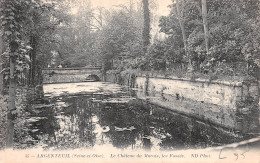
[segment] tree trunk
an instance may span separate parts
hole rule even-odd
[[[14,122],[13,124],[14,116],[15,107],[16,91],[16,83],[14,75],[15,69],[15,58],[12,53],[10,57],[10,72],[9,93],[8,108],[7,125],[7,134],[6,147],[8,148],[12,148],[13,146],[14,128]]]
[[[201,0],[202,4],[202,15],[203,21],[204,31],[204,35],[206,48],[207,56],[209,53],[209,38],[208,29],[207,14],[207,9],[206,0]]]
[[[4,75],[3,69],[3,65],[4,61],[2,57],[2,53],[4,52],[4,47],[2,37],[0,39],[0,94],[2,94],[3,90],[3,73]],[[0,23],[1,25],[1,21]]]
[[[180,9],[179,0],[176,0],[176,4],[177,10],[178,19],[182,34],[183,41],[185,53],[186,56],[187,54],[187,39],[184,26],[183,19],[183,11],[180,11]]]
[[[148,46],[150,43],[150,17],[149,4],[148,0],[142,0],[143,4],[144,21],[143,36],[143,53],[146,54]]]
[[[182,10],[180,10],[180,7],[179,0],[176,0],[176,4],[178,19],[182,34],[183,41],[184,47],[184,49],[185,55],[189,57],[188,63],[189,61],[188,67],[188,71],[193,71],[193,69],[191,61],[191,56],[188,55],[187,46],[187,38],[184,26],[183,17],[183,4],[182,6]]]
[[[2,57],[2,54],[4,51],[3,37],[0,37],[0,94],[2,94],[3,90],[3,78],[4,80],[3,75],[3,71],[2,73],[3,69],[3,65],[4,61]],[[0,26],[0,33],[2,33],[3,28],[4,27]],[[0,8],[2,8],[2,0],[0,0]],[[0,20],[0,24],[2,24],[1,18]]]
[[[31,61],[29,69],[29,83],[31,86],[35,86],[35,79],[36,63],[36,40],[34,36],[31,36],[30,40],[30,44],[32,48],[31,52],[30,53],[30,59]]]

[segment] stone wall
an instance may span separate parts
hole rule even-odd
[[[97,67],[92,67],[94,68],[53,68],[43,69],[42,72],[43,78],[43,82],[44,84],[51,83],[59,83],[78,82],[83,82],[91,79],[99,81],[99,80],[103,80],[103,74],[101,68]]]
[[[180,113],[195,117],[202,120],[233,130],[237,130],[244,133],[254,132],[258,132],[259,124],[259,107],[258,82],[229,82],[217,81],[211,82],[204,80],[199,80],[191,81],[187,79],[174,78],[156,77],[140,76],[136,78],[135,87],[139,88],[138,95],[139,98],[148,100],[153,103]]]
[[[57,75],[56,74],[49,76],[50,75],[45,75],[43,78],[43,82],[44,84],[57,83],[67,83],[80,82],[84,82],[90,74],[86,74],[85,76],[85,74],[73,75]]]
[[[93,74],[97,74],[101,73],[101,67],[94,67],[86,68],[88,67],[84,67],[80,68],[48,68],[42,69],[42,73],[45,74],[49,74],[53,73],[58,74],[71,74],[69,75],[76,74],[87,74],[91,73]]]

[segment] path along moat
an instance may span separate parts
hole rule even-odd
[[[142,100],[137,97],[138,90],[133,90],[126,87],[115,84],[102,82],[83,82],[81,83],[47,84],[43,86],[44,94],[44,99],[40,102],[29,105],[30,113],[26,119],[28,134],[24,140],[22,148],[35,147],[40,147],[44,149],[56,149],[60,150],[69,149],[92,149],[96,150],[100,149],[104,150],[109,149],[143,150],[144,149],[153,151],[164,150],[193,149],[212,147],[228,144],[246,139],[247,138],[231,130],[226,130],[191,117],[179,114],[167,109],[159,107],[149,102],[155,98],[154,96],[147,100]]]

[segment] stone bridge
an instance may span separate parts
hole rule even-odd
[[[75,82],[94,81],[99,81],[103,79],[102,67],[83,67],[81,68],[48,68],[42,69],[43,80],[43,84],[54,83],[66,83]]]

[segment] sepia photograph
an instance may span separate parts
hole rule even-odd
[[[223,162],[260,163],[260,8],[260,0],[0,0],[0,163],[163,163],[196,162],[200,163]]]

